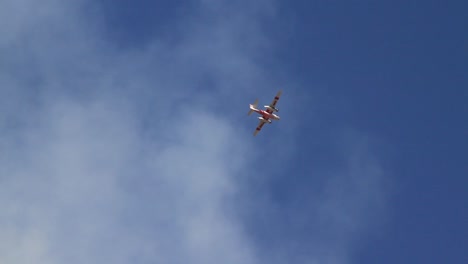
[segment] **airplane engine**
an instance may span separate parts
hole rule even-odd
[[[266,123],[272,124],[271,123],[273,122],[271,120],[263,118],[264,117],[258,117],[258,119]]]
[[[272,111],[278,112],[280,111],[276,108],[272,107],[268,105],[265,105],[264,107],[271,110]]]

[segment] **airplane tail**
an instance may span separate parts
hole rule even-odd
[[[248,113],[249,116],[257,106],[258,104],[258,100],[257,98],[253,104],[250,104],[250,109]]]

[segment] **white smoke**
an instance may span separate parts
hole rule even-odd
[[[246,115],[246,106],[261,91],[270,91],[275,84],[274,76],[256,60],[272,46],[260,28],[262,17],[274,14],[271,2],[233,4],[229,1],[199,1],[191,15],[173,26],[182,30],[175,32],[176,43],[157,35],[140,49],[120,48],[104,36],[107,29],[99,18],[100,8],[88,1],[57,1],[8,0],[0,2],[0,16],[5,23],[0,24],[0,209],[0,263],[22,264],[27,263],[234,263],[253,264],[296,259],[288,249],[272,248],[269,256],[260,251],[234,209],[242,205],[242,188],[252,174],[251,160],[259,157],[258,149],[251,147],[253,127],[246,128],[237,121],[237,117]],[[344,221],[342,206],[333,204],[354,197],[352,192],[364,190],[361,185],[348,192],[332,182],[327,192],[333,198],[323,198],[322,203],[310,210],[332,216],[334,221]],[[319,252],[312,251],[297,259],[298,263],[328,260]],[[346,231],[335,231],[348,237],[348,223],[331,223],[332,228],[345,226]],[[330,250],[347,248],[333,243],[323,243]],[[362,219],[363,213],[347,214],[353,221]],[[368,197],[359,197],[356,203],[367,203]],[[295,131],[290,128],[284,132],[291,137]],[[260,205],[266,209],[272,204],[267,201]],[[280,155],[287,158],[292,148]],[[329,241],[334,232],[324,237]]]

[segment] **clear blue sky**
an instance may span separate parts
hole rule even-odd
[[[465,32],[467,17],[464,11],[468,8],[467,4],[460,1],[294,1],[283,3],[281,9],[286,21],[293,17],[294,25],[285,25],[288,37],[280,51],[279,63],[300,80],[303,89],[312,90],[319,85],[332,99],[327,102],[332,110],[323,114],[324,121],[331,114],[333,122],[342,122],[363,130],[381,140],[386,147],[377,150],[386,167],[393,188],[387,209],[385,224],[377,237],[367,241],[355,256],[354,263],[463,263],[468,261],[466,246],[468,237],[468,211],[466,206],[468,179],[468,121],[468,99],[467,50],[468,36]],[[309,155],[315,152],[312,144],[304,144],[299,155]],[[335,96],[346,101],[346,107],[333,100]],[[307,163],[295,167],[310,166],[315,162],[309,159]],[[308,137],[303,135],[303,139],[309,143]]]
[[[244,264],[317,263],[349,264],[356,263],[468,263],[468,66],[467,1],[268,1],[200,1],[132,1],[116,0],[45,2],[39,6],[32,0],[7,0],[0,4],[0,14],[8,23],[0,24],[0,206],[5,209],[0,214],[0,263],[240,263]],[[269,103],[279,88],[284,92],[278,104],[282,120],[266,126],[256,138],[251,137],[258,120],[247,116],[248,104],[258,97],[261,105]]]

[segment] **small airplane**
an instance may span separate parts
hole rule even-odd
[[[270,105],[265,105],[266,110],[263,110],[257,109],[258,99],[256,99],[254,103],[250,105],[250,109],[248,113],[248,115],[252,114],[252,112],[255,112],[261,115],[261,116],[257,118],[261,121],[259,123],[254,133],[255,137],[262,128],[265,123],[271,124],[273,119],[274,120],[280,120],[280,117],[273,113],[279,111],[276,107],[276,105],[282,93],[281,89],[276,95]]]

